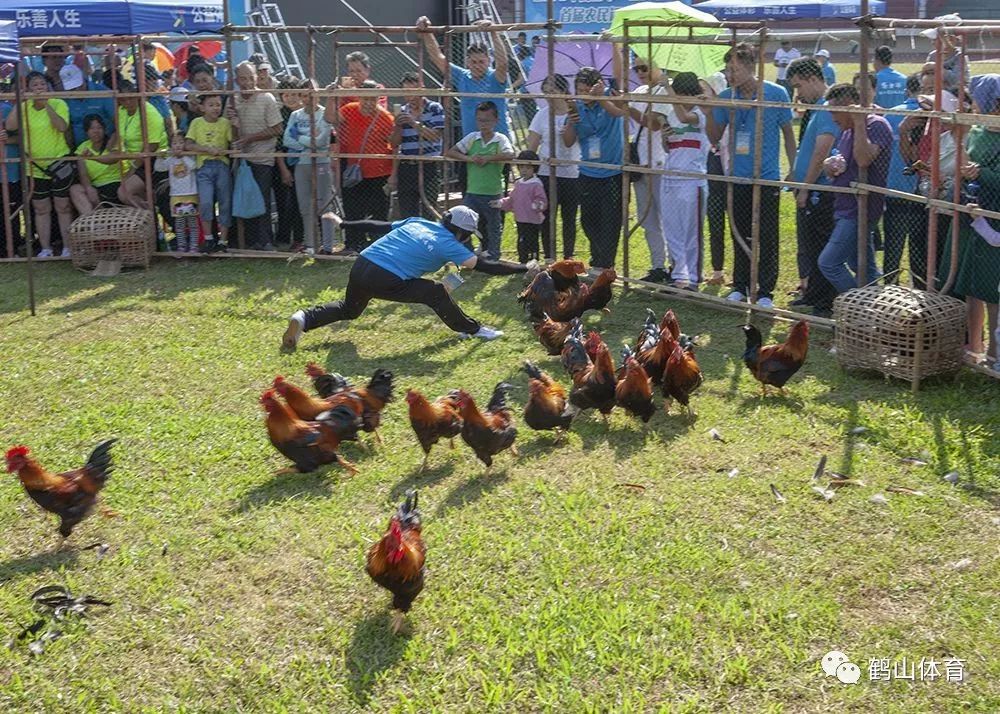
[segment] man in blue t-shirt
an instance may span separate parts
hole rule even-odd
[[[344,299],[297,311],[292,315],[282,339],[282,351],[294,351],[303,333],[338,321],[357,319],[373,298],[403,303],[419,303],[429,306],[448,326],[462,337],[474,336],[491,341],[504,333],[483,325],[465,314],[453,300],[448,289],[440,282],[422,278],[424,274],[439,270],[450,262],[460,267],[495,275],[507,275],[529,272],[529,266],[514,263],[486,260],[471,251],[471,235],[477,235],[478,214],[465,206],[456,206],[443,215],[440,223],[418,218],[411,218],[393,223],[374,221],[351,221],[350,224],[370,232],[386,231],[384,235],[363,251],[352,266]]]
[[[791,110],[788,106],[763,109],[763,136],[759,177],[754,171],[756,109],[740,107],[732,111],[724,107],[715,107],[706,115],[709,140],[715,144],[719,142],[725,129],[729,126],[730,173],[734,176],[780,181],[779,142],[783,142],[789,166],[795,165],[796,147]],[[777,281],[779,264],[778,240],[780,188],[767,186],[760,189],[759,233],[760,241],[757,305],[773,308],[773,292]],[[749,184],[733,184],[735,215],[732,223],[734,247],[733,291],[726,299],[737,302],[745,301],[752,292],[750,281],[750,256],[743,246],[752,249],[753,186]],[[730,86],[719,94],[720,99],[756,100],[757,96],[756,49],[753,45],[743,42],[726,52],[725,59]],[[789,103],[789,97],[784,87],[765,81],[763,85],[763,101]],[[730,127],[730,114],[734,123]]]
[[[828,184],[829,180],[823,172],[823,162],[830,154],[841,132],[830,112],[819,108],[826,104],[824,97],[827,89],[822,69],[814,59],[800,58],[790,64],[786,75],[799,100],[815,107],[808,112],[808,122],[800,135],[800,141],[792,173],[795,182],[813,184]],[[790,304],[794,306],[814,306],[827,304],[835,294],[832,287],[819,270],[817,261],[833,230],[833,193],[817,190],[799,189],[795,191],[798,247],[797,260],[799,275],[799,296]]]
[[[894,107],[904,102],[906,98],[906,76],[892,68],[893,54],[891,49],[887,46],[881,46],[876,49],[873,63],[875,71],[876,85],[875,91],[874,104],[880,107]]]
[[[825,160],[824,169],[833,180],[833,185],[846,187],[858,180],[860,168],[867,168],[867,184],[885,188],[893,145],[893,133],[887,119],[875,114],[853,113],[833,111],[833,117],[842,131],[837,147],[839,154]],[[858,245],[858,197],[849,193],[837,193],[834,202],[835,229],[819,258],[820,269],[839,294],[859,286]],[[833,107],[859,107],[860,93],[852,84],[837,84],[827,92],[827,103]],[[881,277],[875,260],[874,242],[869,228],[867,239],[867,253],[864,283],[872,282]],[[867,204],[868,227],[874,227],[881,216],[884,203],[883,193],[869,193]]]
[[[886,196],[883,218],[884,255],[883,266],[886,284],[896,284],[900,281],[898,272],[904,247],[909,240],[909,268],[914,287],[924,289],[926,282],[927,240],[927,210],[923,203],[894,196]],[[893,147],[886,187],[894,190],[914,194],[917,188],[917,178],[914,173],[906,174],[903,169],[909,164],[900,151],[900,126],[906,117],[891,113],[885,115],[893,131]],[[920,94],[921,76],[917,73],[907,77],[907,100],[891,109],[915,111],[919,109],[918,95]]]
[[[482,32],[490,32],[495,66],[491,69],[489,50],[485,45],[471,44],[466,51],[466,68],[449,62],[433,34],[426,29],[432,25],[426,15],[417,20],[416,30],[421,35],[429,57],[434,65],[450,82],[455,92],[464,96],[460,99],[461,131],[454,132],[456,139],[474,131],[476,126],[475,118],[476,108],[482,101],[493,101],[500,110],[496,131],[509,137],[506,103],[503,97],[482,95],[504,95],[508,85],[508,59],[503,41],[499,33],[491,31],[488,21],[481,23]]]

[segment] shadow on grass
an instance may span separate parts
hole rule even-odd
[[[408,490],[414,489],[419,490],[445,479],[453,473],[455,466],[454,462],[450,461],[429,466],[426,470],[421,471],[418,464],[413,471],[394,485],[391,490],[391,500],[394,502],[404,496]],[[432,458],[436,450],[431,450]]]
[[[10,580],[17,576],[26,576],[51,570],[57,570],[63,566],[74,566],[79,556],[79,550],[75,546],[59,551],[48,551],[27,556],[23,556],[0,564],[0,583]]]
[[[264,505],[296,499],[320,499],[329,497],[332,492],[332,481],[345,471],[335,464],[311,473],[300,473],[276,475],[267,481],[253,488],[243,496],[233,510],[238,513],[242,513],[254,510]]]
[[[367,706],[371,697],[371,692],[380,674],[393,666],[402,659],[411,636],[408,630],[408,624],[399,635],[394,635],[391,630],[391,615],[387,610],[365,618],[356,625],[351,643],[345,655],[350,690],[353,700],[360,706]]]
[[[488,473],[481,473],[453,489],[438,506],[436,513],[439,518],[444,515],[452,508],[458,508],[475,501],[494,490],[509,479],[509,470],[510,462],[514,457],[507,451],[494,458],[493,469]]]

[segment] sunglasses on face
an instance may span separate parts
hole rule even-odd
[[[633,70],[637,72],[643,73],[647,72],[649,68],[648,65],[634,65]]]

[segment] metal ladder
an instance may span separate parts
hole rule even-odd
[[[271,62],[276,74],[281,73],[300,78],[305,76],[297,51],[293,42],[291,33],[255,32],[252,37],[253,51],[262,53]],[[247,17],[251,25],[265,30],[276,27],[283,27],[285,23],[278,3],[255,2]]]
[[[481,20],[487,20],[496,25],[504,23],[493,0],[475,0],[467,5],[460,6],[465,10],[468,23],[472,24]],[[528,126],[524,115],[517,101],[516,95],[510,95],[507,100],[508,112],[514,130],[509,138],[515,146],[519,148],[519,136],[527,136]],[[527,76],[508,33],[501,33],[508,61],[508,65],[513,64],[517,66],[519,76],[527,81]],[[489,32],[474,32],[469,35],[470,41],[492,49],[492,42]]]

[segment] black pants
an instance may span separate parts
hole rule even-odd
[[[778,234],[780,188],[760,187],[760,219],[759,232],[760,242],[758,278],[759,287],[757,298],[772,298],[779,271]],[[737,184],[733,186],[734,196],[734,223],[748,248],[752,251],[752,212],[753,186]],[[746,295],[750,295],[750,257],[740,246],[734,237],[734,266],[733,289]]]
[[[609,268],[614,265],[622,227],[621,205],[622,199],[622,178],[620,174],[605,178],[596,178],[581,175],[578,181],[581,223],[590,244],[591,255],[590,266],[601,268]]]
[[[428,205],[436,209],[441,186],[440,167],[439,163],[401,160],[398,167],[397,184],[397,194],[401,219],[412,217],[434,218],[433,214],[427,209]],[[425,203],[421,199],[419,187],[419,176],[421,163],[423,167],[423,182]]]
[[[909,241],[909,265],[914,287],[924,290],[926,285],[927,255],[928,242],[927,237],[927,210],[922,204],[897,197],[886,197],[883,220],[884,244],[883,271],[886,276],[886,283],[899,283],[899,273],[891,274],[899,268],[905,244]]]
[[[22,202],[22,195],[21,184],[18,182],[8,182],[8,187],[10,204],[9,208],[11,215],[11,220],[10,225],[15,255],[24,244],[24,240],[21,231],[21,223],[20,214],[16,213]],[[0,234],[0,257],[10,258],[15,256],[7,255],[7,242],[6,227]]]
[[[388,176],[364,179],[352,188],[343,188],[344,218],[348,221],[370,219],[383,222],[388,219],[389,199],[384,190]],[[345,227],[345,248],[359,252],[365,248],[376,238],[363,229],[355,227]]]
[[[579,205],[578,186],[578,178],[556,177],[556,190],[559,213],[562,223],[562,238],[563,242],[562,253],[563,258],[572,258],[575,254],[577,215]],[[545,258],[550,259],[554,258],[550,246],[549,215],[552,204],[549,185],[549,176],[539,177],[542,182],[546,194],[548,206],[545,213],[545,219],[541,225],[541,240]]]
[[[805,208],[797,209],[797,224],[799,240],[800,276],[807,278],[807,287],[802,297],[806,303],[820,309],[830,309],[837,292],[818,268],[818,258],[831,236],[834,226],[833,210],[834,194],[819,192],[811,192]],[[813,197],[818,198],[814,204]]]
[[[525,263],[532,259],[536,259],[539,255],[539,240],[541,224],[525,223],[517,222],[517,246],[519,261],[521,263]]]
[[[358,318],[373,298],[402,303],[419,303],[429,306],[448,327],[457,332],[474,333],[479,330],[481,324],[466,315],[454,301],[441,283],[422,278],[405,280],[380,267],[363,257],[358,257],[352,268],[343,300],[312,307],[305,310],[305,330],[309,331],[339,321]]]
[[[271,165],[256,164],[250,161],[251,171],[264,199],[265,211],[263,215],[248,219],[242,219],[245,243],[248,248],[263,248],[273,243],[271,193],[275,168]]]
[[[272,175],[272,184],[278,216],[278,223],[275,238],[275,242],[282,244],[289,244],[294,241],[300,243],[304,243],[304,229],[302,217],[299,211],[294,185],[288,186],[281,180],[281,171],[276,168]],[[291,174],[292,169],[288,169]]]
[[[725,182],[708,180],[709,189],[707,200],[707,215],[709,231],[712,271],[720,271],[724,270],[725,246],[725,230],[727,203],[727,186]],[[708,175],[723,175],[723,171],[721,158],[716,153],[709,153],[707,164]]]

